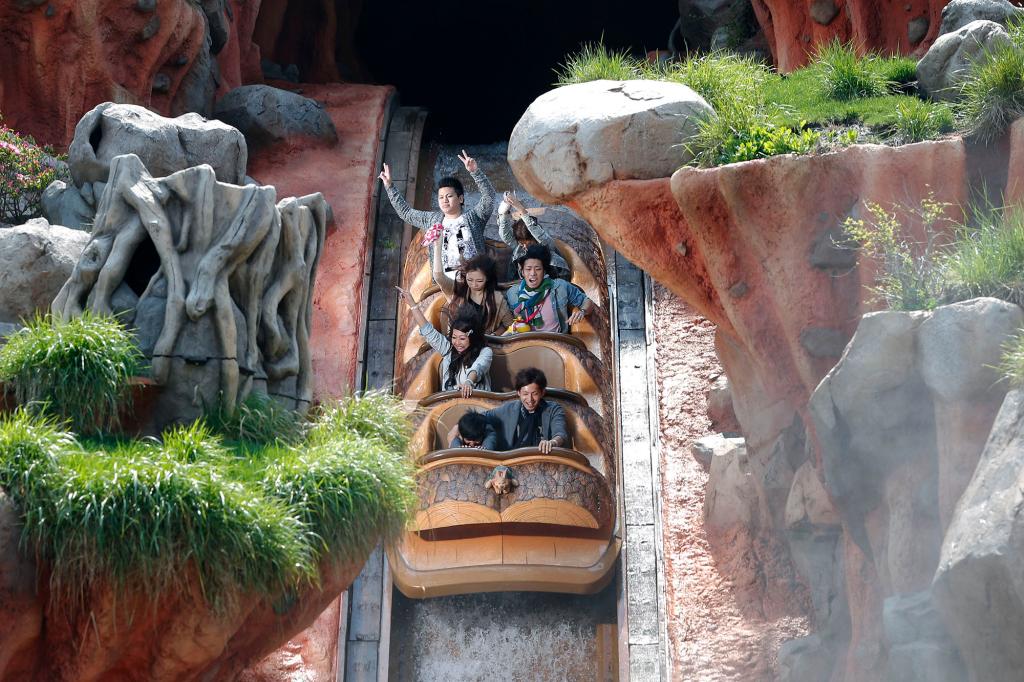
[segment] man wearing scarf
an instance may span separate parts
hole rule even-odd
[[[550,250],[544,245],[530,245],[520,260],[522,279],[518,286],[510,287],[506,293],[507,302],[517,322],[529,326],[531,331],[544,331],[560,333],[568,333],[571,325],[581,321],[593,309],[593,304],[579,288],[567,281],[549,277],[551,258]],[[570,306],[577,309],[569,315]]]
[[[537,368],[525,368],[516,373],[514,385],[519,399],[507,402],[500,406],[483,413],[497,433],[499,449],[536,448],[547,455],[553,447],[571,447],[571,439],[569,435],[564,410],[560,404],[544,399],[547,383],[545,374]]]

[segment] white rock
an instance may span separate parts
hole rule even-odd
[[[985,20],[976,20],[952,32],[940,35],[917,65],[917,73],[919,88],[933,100],[954,101],[959,97],[959,87],[965,79],[973,62],[977,61],[987,50],[991,50],[1002,44],[1010,44],[1010,39],[1006,30],[997,23]]]
[[[509,144],[508,160],[516,176],[530,194],[544,202],[561,203],[579,193],[612,180],[666,178],[691,158],[682,145],[696,135],[698,118],[713,114],[713,109],[689,87],[677,83],[650,81],[619,81],[600,80],[556,88],[535,100],[514,128]]]
[[[35,219],[28,224],[0,229],[0,292],[0,322],[17,323],[32,316],[36,312],[47,312],[51,302],[70,275],[90,237],[88,233],[59,226],[51,226],[43,219]]]

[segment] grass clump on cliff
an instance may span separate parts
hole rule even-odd
[[[1024,212],[1020,209],[1002,209],[986,206],[968,212],[969,220],[954,222],[947,217],[950,206],[929,195],[916,208],[898,207],[888,210],[876,204],[867,203],[868,218],[848,219],[844,225],[846,236],[859,244],[864,254],[876,262],[879,270],[874,284],[868,287],[876,299],[895,310],[928,310],[940,305],[981,297],[994,297],[1020,305],[1024,303]]]
[[[84,434],[117,427],[120,409],[130,403],[130,380],[141,370],[143,358],[130,332],[113,318],[94,315],[87,312],[81,316],[67,321],[59,321],[49,316],[36,316],[22,329],[10,336],[0,352],[0,378],[14,394],[16,401],[30,411],[51,414],[68,422],[73,430]]]
[[[1024,334],[1020,334],[1007,343],[999,368],[1000,372],[1013,387],[1020,388],[1024,388]]]
[[[243,590],[275,595],[315,582],[320,560],[359,560],[382,535],[389,536],[401,529],[415,501],[414,471],[405,450],[410,428],[399,401],[383,395],[350,398],[322,408],[310,419],[307,435],[298,444],[270,443],[261,448],[227,442],[201,421],[166,431],[160,440],[82,439],[66,431],[58,421],[22,409],[0,417],[0,484],[22,511],[23,539],[50,571],[53,594],[81,605],[90,589],[113,581],[153,596],[196,578],[207,602],[222,606]]]
[[[973,65],[967,78],[962,84],[957,109],[962,128],[966,134],[983,143],[988,143],[1004,131],[1015,120],[1024,115],[1024,33],[1019,23],[1010,27],[1011,42],[987,51],[977,63]]]

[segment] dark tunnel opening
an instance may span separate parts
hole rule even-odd
[[[268,3],[262,9],[256,32],[264,57],[283,65],[296,64],[300,80],[315,82],[333,80],[396,85],[404,105],[426,107],[430,112],[430,128],[439,140],[462,143],[488,143],[507,139],[516,121],[535,98],[553,87],[556,67],[583,43],[601,40],[612,49],[625,49],[640,57],[646,51],[665,47],[679,13],[677,0],[659,0],[642,5],[624,0],[492,0],[488,1],[450,0],[434,3],[409,0],[378,2],[352,0],[322,0],[308,3]]]

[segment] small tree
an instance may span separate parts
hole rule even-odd
[[[866,219],[847,218],[844,224],[845,235],[859,244],[863,253],[876,260],[881,266],[875,285],[868,287],[876,299],[884,301],[891,310],[918,310],[935,308],[943,299],[944,285],[940,233],[936,226],[943,221],[949,204],[936,201],[932,192],[911,212],[923,225],[924,241],[918,242],[907,236],[908,232],[895,211],[888,211],[876,202],[865,202],[870,218]]]

